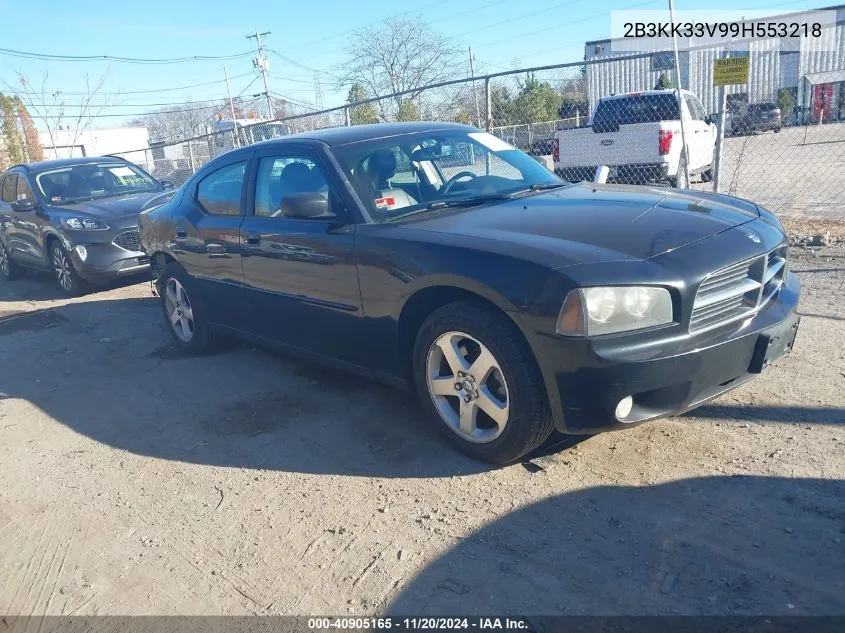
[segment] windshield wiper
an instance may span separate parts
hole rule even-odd
[[[519,195],[531,192],[536,192],[554,189],[566,186],[572,183],[536,183],[529,186],[528,188],[515,191],[508,193],[509,197],[513,197]]]
[[[488,194],[490,195],[477,196],[463,199],[447,200],[439,200],[431,202],[417,209],[389,218],[389,221],[393,221],[424,213],[430,211],[435,211],[443,209],[476,206],[490,202],[507,200],[512,197],[508,194]]]

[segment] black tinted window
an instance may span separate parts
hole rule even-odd
[[[7,175],[3,181],[2,186],[2,201],[8,203],[14,202],[16,199],[16,188],[17,174],[12,173]]]
[[[664,120],[676,120],[680,118],[678,103],[674,95],[665,93],[663,94],[641,95],[634,95],[613,99],[604,100],[599,103],[594,117],[593,124],[615,123],[620,125],[629,124],[658,122]]]
[[[211,214],[222,215],[240,215],[241,194],[246,168],[246,162],[240,162],[220,168],[207,176],[198,184],[196,198],[205,211]]]

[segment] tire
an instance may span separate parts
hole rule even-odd
[[[0,279],[7,281],[13,280],[21,277],[24,273],[24,268],[12,260],[6,247],[1,240],[0,243]]]
[[[781,131],[781,127],[778,127],[774,128],[774,133],[779,133]]]
[[[532,352],[512,323],[484,306],[470,301],[460,301],[443,306],[428,317],[418,332],[413,354],[414,382],[423,405],[436,429],[459,450],[479,460],[496,464],[506,464],[512,462],[541,445],[552,433],[554,426],[542,377]],[[469,433],[461,430],[461,413],[474,410],[475,414],[465,416]],[[454,370],[455,363],[467,370],[463,377]],[[445,349],[458,354],[449,363]],[[499,421],[486,413],[485,409],[493,411]],[[484,376],[478,374],[480,364]]]
[[[86,283],[81,279],[76,271],[69,253],[58,240],[54,240],[50,247],[50,265],[60,290],[68,296],[78,296],[84,293],[87,288]]]
[[[166,325],[173,339],[179,348],[189,353],[200,354],[212,351],[215,341],[210,329],[208,316],[202,303],[196,292],[196,284],[181,265],[171,261],[163,270],[156,284]]]

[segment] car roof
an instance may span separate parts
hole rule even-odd
[[[650,90],[608,95],[601,98],[602,101],[620,99],[638,96],[669,95],[677,95],[677,90],[673,88],[668,89]],[[681,89],[681,94],[690,94],[695,95],[695,93],[685,89]]]
[[[20,167],[32,173],[38,173],[49,170],[59,168],[77,165],[106,163],[107,162],[122,163],[127,162],[120,158],[112,156],[99,156],[97,157],[87,157],[49,160],[16,165],[13,167]]]
[[[405,122],[399,123],[364,124],[358,125],[329,128],[294,134],[258,143],[263,146],[294,141],[299,139],[320,141],[330,146],[338,146],[353,143],[408,134],[446,131],[479,132],[477,128],[457,123],[439,122]]]

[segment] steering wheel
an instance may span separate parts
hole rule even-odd
[[[468,177],[474,179],[478,177],[475,173],[468,171],[461,171],[453,176],[445,183],[440,191],[440,194],[448,194],[451,190],[451,189],[457,182],[460,178]]]

